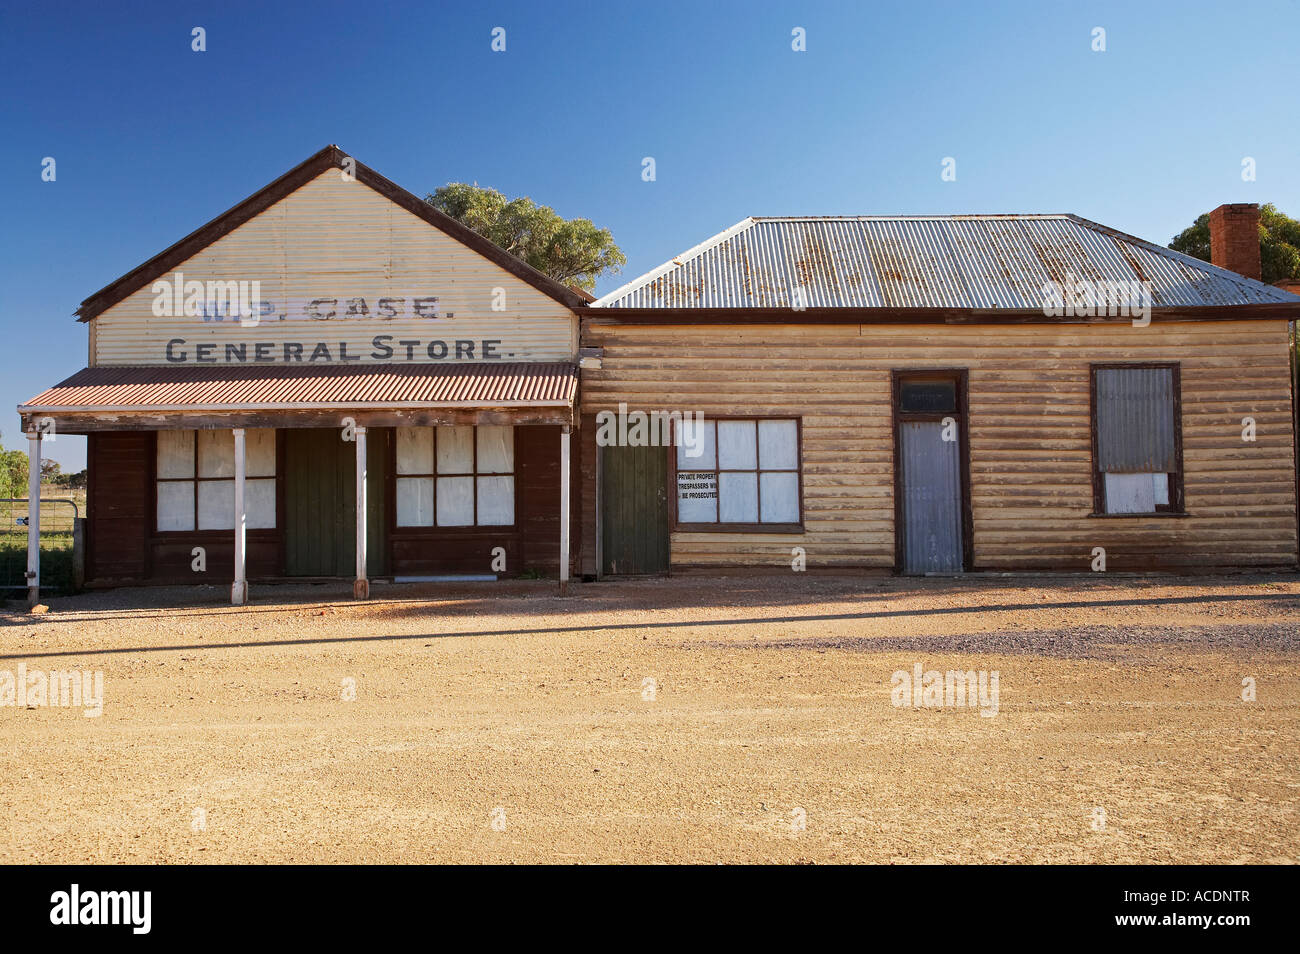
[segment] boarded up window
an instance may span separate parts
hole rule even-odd
[[[161,532],[234,529],[234,435],[228,430],[159,431],[157,437],[156,528]],[[274,429],[250,429],[245,431],[245,525],[247,529],[273,529],[276,525],[276,433]]]
[[[193,478],[195,474],[195,431],[185,430],[183,431],[162,431],[157,433],[157,477],[166,479],[175,478]]]
[[[433,477],[421,477],[419,478],[397,478],[396,483],[396,521],[398,526],[433,526]]]
[[[195,529],[195,486],[193,481],[159,481],[157,485],[157,530],[162,532],[173,531],[191,531]]]
[[[704,422],[703,427],[677,430],[675,515],[677,524],[692,529],[725,529],[729,526],[796,525],[801,521],[798,422],[793,419],[728,419]]]
[[[1181,478],[1177,413],[1178,369],[1174,366],[1146,367],[1110,367],[1094,367],[1095,460],[1094,465],[1102,512],[1113,514],[1155,513],[1179,509]]]
[[[510,426],[397,428],[397,470],[396,493],[396,524],[400,527],[423,527],[514,526],[515,517],[514,431]]]
[[[429,474],[433,472],[433,458],[434,432],[432,428],[402,427],[396,429],[396,473],[400,475],[405,474]]]

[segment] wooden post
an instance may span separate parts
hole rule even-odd
[[[363,600],[369,597],[369,587],[367,573],[367,450],[366,427],[357,425],[354,429],[356,449],[356,574],[354,582],[354,599]]]
[[[560,553],[559,588],[561,593],[565,593],[568,589],[570,557],[570,529],[571,443],[571,425],[563,425],[561,434],[560,457]]]
[[[235,467],[234,482],[234,578],[231,595],[232,605],[245,605],[248,601],[248,590],[246,578],[245,553],[246,534],[245,493],[246,460],[245,447],[245,429],[236,427],[233,431],[234,439],[234,463]]]
[[[40,545],[40,508],[42,435],[39,429],[33,429],[29,434],[28,541],[27,545],[28,553],[26,577],[28,606],[35,606],[39,601]]]

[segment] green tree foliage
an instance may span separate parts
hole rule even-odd
[[[537,205],[527,196],[509,200],[497,190],[464,183],[450,183],[425,197],[427,202],[551,278],[590,291],[602,274],[617,273],[627,261],[607,229],[598,229],[588,219],[565,220],[551,208]]]
[[[1300,279],[1300,221],[1279,212],[1273,204],[1264,204],[1260,210],[1260,226],[1262,281],[1271,284],[1283,279]],[[1199,216],[1192,225],[1177,235],[1169,244],[1170,248],[1206,261],[1211,261],[1209,212]]]
[[[18,450],[5,450],[0,446],[0,498],[23,498],[27,497],[28,475],[28,455]]]

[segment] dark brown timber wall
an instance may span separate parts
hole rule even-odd
[[[506,577],[528,572],[557,577],[559,561],[560,426],[520,426],[516,428],[516,527],[396,528],[391,429],[372,429],[369,459],[374,490],[369,538],[371,575],[407,576],[491,572],[493,547],[506,548]],[[96,583],[228,583],[233,577],[233,531],[157,532],[155,482],[156,432],[99,432],[88,436],[88,493],[87,580]],[[247,531],[247,577],[252,580],[286,577],[286,433],[277,434],[277,529]],[[575,432],[571,446],[572,486],[571,574],[576,572],[580,547],[580,434]],[[192,569],[194,547],[205,549],[206,569],[201,572]],[[385,534],[378,532],[381,512]]]
[[[147,577],[149,564],[147,537],[152,521],[153,493],[151,484],[153,433],[92,434],[88,436],[88,501],[86,578],[98,581],[138,581]]]

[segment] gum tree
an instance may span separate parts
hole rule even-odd
[[[1285,278],[1300,280],[1300,221],[1278,211],[1272,203],[1260,207],[1260,227],[1262,280],[1269,285]],[[1170,248],[1209,262],[1211,258],[1209,212],[1197,217],[1194,223],[1176,236],[1169,244]]]
[[[499,191],[474,184],[450,183],[425,197],[427,202],[553,279],[591,291],[601,275],[617,273],[627,260],[615,243],[609,230],[596,228],[590,220],[579,218],[566,220],[549,207],[536,205],[528,196],[509,200]]]

